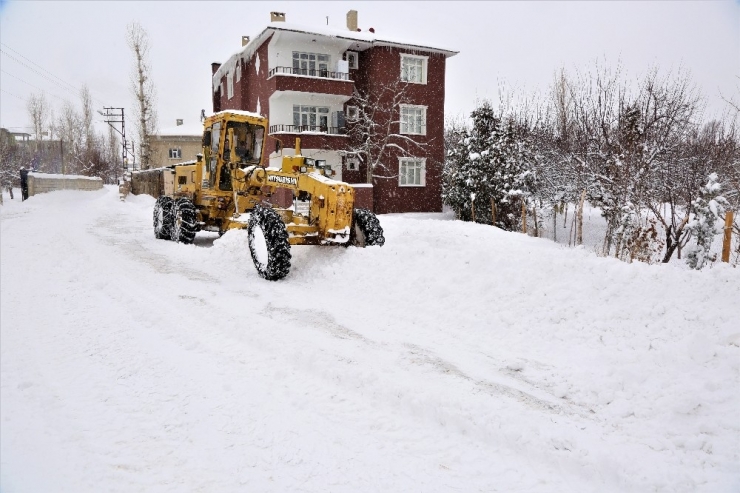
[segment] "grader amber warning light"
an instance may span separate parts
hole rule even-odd
[[[247,229],[250,252],[259,276],[269,280],[280,280],[288,274],[291,260],[290,245],[351,245],[360,247],[384,244],[383,230],[376,216],[367,209],[354,209],[354,190],[351,185],[332,179],[334,173],[324,161],[301,156],[300,139],[296,139],[295,156],[283,156],[281,168],[268,168],[262,161],[263,145],[267,131],[267,120],[259,115],[241,111],[222,111],[206,119],[204,123],[203,150],[196,161],[174,165],[161,170],[166,192],[156,200],[153,213],[154,234],[157,239],[167,239],[183,243],[192,243],[197,232],[201,230],[224,232],[231,229]],[[279,187],[293,191],[293,207],[284,209],[274,207],[266,202]]]

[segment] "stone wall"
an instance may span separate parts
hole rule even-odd
[[[131,191],[134,195],[147,194],[155,198],[157,198],[164,193],[163,170],[159,168],[142,171],[136,171],[132,173],[131,180]]]
[[[31,172],[27,176],[28,186],[28,196],[59,190],[98,190],[103,188],[103,179],[96,177],[90,177],[74,175],[48,174]]]

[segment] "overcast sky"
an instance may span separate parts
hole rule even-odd
[[[125,107],[133,117],[133,100],[128,83],[133,61],[125,40],[126,25],[138,20],[151,36],[150,60],[157,90],[160,127],[171,127],[178,117],[189,123],[197,122],[201,109],[211,112],[210,62],[222,62],[241,47],[241,35],[256,36],[270,20],[270,11],[286,12],[287,22],[315,26],[345,27],[346,11],[358,10],[360,29],[375,28],[377,35],[396,37],[460,52],[447,61],[446,117],[466,115],[484,98],[496,100],[499,84],[544,93],[560,66],[571,72],[589,70],[598,58],[614,67],[620,61],[627,78],[638,77],[655,64],[665,71],[685,67],[705,95],[710,115],[722,112],[722,95],[740,99],[740,0],[621,2],[594,1],[462,2],[231,2],[173,1],[121,2],[0,0],[0,69],[0,126],[18,131],[30,125],[25,101],[30,94],[43,91],[56,110],[65,99],[78,102],[77,88],[87,83],[97,106]]]

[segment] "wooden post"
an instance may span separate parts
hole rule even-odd
[[[522,232],[527,235],[527,213],[526,200],[522,199],[521,213],[522,217]]]
[[[726,211],[723,243],[722,254],[722,262],[729,263],[730,258],[730,254],[732,234],[732,230],[734,219],[734,215],[733,211]]]

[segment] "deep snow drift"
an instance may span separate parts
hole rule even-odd
[[[698,272],[671,265],[629,264],[491,227],[454,221],[444,215],[380,215],[387,239],[383,248],[294,247],[292,273],[280,283],[261,280],[252,265],[245,233],[199,234],[193,246],[154,239],[151,225],[152,197],[132,196],[121,203],[114,187],[95,192],[60,191],[0,206],[0,387],[0,488],[1,492],[337,491],[740,492],[740,272],[723,264]]]

